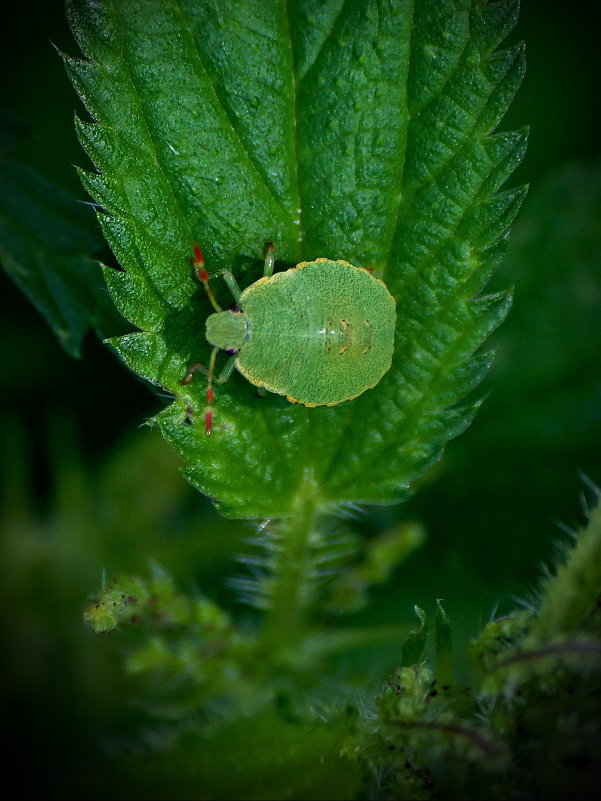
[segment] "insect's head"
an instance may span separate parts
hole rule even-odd
[[[239,351],[248,340],[248,320],[245,314],[236,308],[212,314],[206,319],[206,338],[211,345],[227,351]]]

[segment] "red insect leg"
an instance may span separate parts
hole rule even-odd
[[[205,415],[205,432],[207,436],[211,434],[212,430],[213,416],[213,408],[212,404],[214,400],[213,380],[215,371],[216,357],[219,350],[218,348],[214,348],[211,357],[208,373],[208,383],[206,396],[207,404]]]
[[[217,302],[209,283],[209,275],[205,267],[204,257],[198,243],[194,243],[193,250],[194,255],[189,259],[198,281],[202,284],[213,307],[218,312],[222,310]]]

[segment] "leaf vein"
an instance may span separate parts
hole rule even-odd
[[[443,84],[439,87],[437,91],[432,93],[430,97],[424,100],[422,104],[412,109],[409,109],[410,118],[415,118],[422,113],[429,107],[442,95],[464,65],[463,61],[471,41],[471,37],[468,33],[460,55],[455,66],[448,75]]]
[[[285,11],[284,16],[289,44],[290,71],[293,108],[291,129],[292,131],[292,143],[294,170],[294,178],[293,183],[295,190],[297,200],[298,226],[298,242],[302,244],[303,236],[303,229],[302,218],[303,204],[300,195],[299,167],[298,150],[298,138],[297,134],[299,122],[298,111],[298,95],[299,81],[296,75],[292,42],[289,0],[284,0]]]
[[[431,391],[437,379],[457,366],[455,361],[447,370],[443,369],[442,359],[437,358],[438,366],[431,374],[429,380],[425,381],[424,389],[420,391],[420,397],[417,401],[412,412],[405,409],[405,423],[398,431],[402,431],[412,419],[435,412],[436,393]],[[456,224],[452,232],[428,257],[421,265],[432,263],[440,251],[454,235],[464,220],[481,200],[481,192],[486,180],[488,173],[482,179],[479,190]],[[384,453],[393,446],[385,444],[384,448],[374,449],[371,458],[363,461],[361,465],[361,473],[368,471],[372,464],[378,461]],[[448,353],[459,351],[463,342],[470,336],[471,330],[457,329],[461,335],[446,346]],[[423,342],[423,330],[426,326],[420,325],[420,332],[416,332],[414,342],[425,349]],[[337,487],[338,490],[356,480],[358,473],[345,478],[344,482]],[[417,279],[421,281],[422,277],[416,267],[410,265],[410,269],[414,272]],[[439,305],[435,311],[439,314],[443,314],[448,310]],[[454,288],[457,294],[463,282],[458,282]],[[432,328],[432,318],[428,317],[428,328]],[[427,408],[426,399],[430,399],[430,409]],[[394,396],[391,400],[396,403]]]
[[[175,192],[171,182],[168,178],[167,173],[160,159],[155,135],[151,128],[147,113],[138,87],[134,78],[134,72],[130,65],[125,52],[123,41],[120,18],[117,10],[115,4],[111,5],[115,22],[115,30],[118,36],[120,47],[120,56],[129,78],[132,90],[137,101],[141,116],[146,129],[156,165],[164,180],[173,199],[179,218],[189,233],[190,243],[194,238],[194,234],[183,210],[181,202]],[[144,273],[151,280],[147,272]]]
[[[291,211],[285,207],[282,201],[277,196],[265,173],[265,169],[252,152],[245,141],[236,117],[223,96],[207,67],[196,39],[182,9],[180,0],[172,0],[193,48],[195,54],[203,75],[207,80],[219,108],[231,127],[241,151],[246,158],[269,195],[290,221],[291,226],[295,226]]]
[[[354,420],[353,409],[340,429],[337,447],[333,449],[332,456],[322,474],[326,476],[331,472],[338,459],[346,441],[348,431]],[[400,134],[400,151],[398,159],[399,166],[398,187],[402,189],[408,140],[408,119],[407,124],[399,128]],[[383,272],[383,278],[389,265],[391,251],[395,236],[399,211],[402,200],[402,192],[397,189],[398,197],[396,213],[391,216],[392,223],[390,227],[390,233],[386,237],[391,239],[389,245],[384,248],[387,255]],[[408,78],[411,64],[412,39],[414,30],[415,0],[411,4],[411,16],[408,22],[411,32],[409,37],[407,57],[407,74],[405,86],[405,111],[408,112],[407,101],[407,94]]]
[[[315,54],[311,63],[306,66],[303,74],[298,76],[298,82],[299,86],[316,64],[327,43],[332,37],[335,28],[337,27],[345,9],[347,0],[342,0],[340,8],[338,12],[332,21],[330,29],[328,30]]]

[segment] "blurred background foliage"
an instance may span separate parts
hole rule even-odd
[[[426,540],[385,582],[371,592],[369,605],[345,618],[345,623],[413,625],[413,604],[431,611],[440,597],[453,623],[458,655],[497,605],[501,613],[513,607],[515,595],[525,597],[560,533],[556,521],[571,525],[581,522],[581,472],[601,485],[601,328],[599,324],[601,248],[601,163],[596,72],[597,34],[584,6],[526,1],[513,39],[527,42],[528,73],[502,127],[532,126],[529,152],[511,183],[529,182],[532,187],[512,236],[510,252],[494,281],[494,288],[515,286],[515,303],[508,320],[491,339],[498,356],[483,391],[489,394],[471,429],[447,448],[446,454],[409,502],[397,507],[369,509],[350,524],[368,539],[410,520],[425,528]],[[252,614],[239,605],[226,579],[240,570],[233,557],[253,530],[252,525],[220,519],[207,501],[181,479],[176,458],[158,433],[140,425],[166,403],[135,378],[90,334],[79,362],[65,354],[41,317],[4,273],[0,272],[0,344],[4,390],[0,398],[2,508],[0,512],[3,725],[16,752],[27,742],[28,768],[19,778],[20,796],[51,795],[99,741],[122,737],[140,718],[135,686],[120,670],[127,632],[99,638],[84,628],[80,612],[107,575],[146,572],[156,563],[171,573],[182,590],[203,592],[240,616]],[[2,29],[0,108],[14,115],[21,135],[13,155],[85,200],[73,165],[87,161],[72,130],[75,97],[51,41],[66,52],[75,52],[60,3],[15,6]],[[398,658],[398,645],[359,650],[337,666],[341,673],[378,683],[383,669]]]

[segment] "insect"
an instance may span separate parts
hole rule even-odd
[[[225,269],[221,273],[235,300],[235,305],[224,311],[215,300],[200,247],[195,245],[191,263],[215,310],[206,320],[206,338],[213,347],[208,368],[196,361],[179,384],[188,385],[197,371],[205,372],[208,380],[205,417],[205,434],[212,432],[214,394],[213,383],[221,384],[229,378],[235,367],[252,385],[285,396],[287,400],[310,407],[335,405],[354,398],[376,385],[391,366],[396,315],[395,301],[383,281],[373,276],[369,269],[354,266],[348,262],[323,258],[301,263],[286,271],[274,273],[274,247],[267,242],[263,277],[241,291],[231,271]],[[216,358],[221,349],[231,356],[219,376],[215,378]]]

